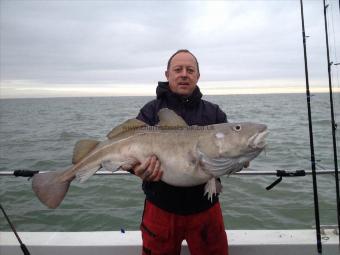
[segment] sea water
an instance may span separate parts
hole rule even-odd
[[[96,97],[90,98],[4,99],[0,100],[0,171],[8,171],[18,169],[43,170],[54,170],[63,169],[70,165],[74,143],[79,140],[86,138],[103,140],[108,132],[114,127],[125,120],[136,116],[140,108],[154,97]],[[94,176],[82,184],[74,182],[60,207],[56,209],[48,209],[40,203],[32,191],[30,179],[20,177],[0,176],[0,202],[19,231],[83,231],[138,230],[143,209],[144,199],[140,179],[132,175],[125,176]],[[282,182],[269,192],[265,188],[275,180],[275,176],[225,176],[221,178],[224,187],[220,197],[226,229],[289,229],[310,228],[315,225],[314,212],[312,176],[284,178]],[[266,124],[270,132],[266,151],[250,163],[252,169],[273,171],[278,169],[295,170],[311,168],[306,96],[302,94],[272,94],[270,95],[240,95],[208,96],[204,98],[219,105],[227,113],[229,122],[251,121]],[[318,170],[334,169],[330,117],[329,94],[314,94],[311,98],[316,161]],[[335,183],[334,175],[318,175],[317,179],[321,224],[337,224],[336,213]],[[340,93],[334,94],[336,120],[340,120]],[[0,231],[8,231],[9,227],[4,217],[0,214]],[[338,148],[340,143],[338,130],[337,135]]]

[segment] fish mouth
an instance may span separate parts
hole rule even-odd
[[[253,148],[254,149],[261,149],[265,148],[266,144],[265,138],[266,138],[269,132],[266,128],[265,130],[262,131],[257,133],[249,138],[248,143],[249,147]]]

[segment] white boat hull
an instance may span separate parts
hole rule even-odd
[[[62,254],[77,255],[88,255],[92,254],[103,255],[132,255],[141,254],[141,247],[142,243],[140,231],[127,231],[124,233],[117,231],[105,231],[103,232],[18,232],[19,236],[32,255],[58,255]],[[269,254],[282,255],[310,255],[317,254],[315,230],[227,230],[229,246],[229,255],[265,255]],[[19,255],[23,254],[13,232],[0,232],[0,255]],[[328,254],[333,255],[340,254],[339,239],[338,235],[334,229],[326,229],[322,235],[323,254]],[[185,242],[183,242],[182,255],[189,255],[190,253]]]

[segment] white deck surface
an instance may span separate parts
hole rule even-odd
[[[32,255],[57,255],[61,254],[80,255],[95,254],[102,255],[106,254],[115,255],[130,255],[141,254],[141,236],[139,231],[127,231],[123,233],[116,231],[108,231],[106,232],[18,232],[19,236],[26,245]],[[229,255],[264,255],[268,254],[283,255],[309,255],[318,254],[316,247],[316,237],[315,230],[227,230],[229,245]],[[0,255],[19,255],[23,254],[13,232],[0,232]],[[328,229],[322,236],[323,254],[336,255],[340,255],[340,251],[338,241],[338,236],[335,231]],[[190,254],[184,241],[182,251],[182,255]]]

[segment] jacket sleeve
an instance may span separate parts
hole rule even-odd
[[[228,122],[226,113],[225,112],[221,110],[219,106],[217,106],[216,113],[216,118],[217,122],[216,124],[222,123],[226,123]]]

